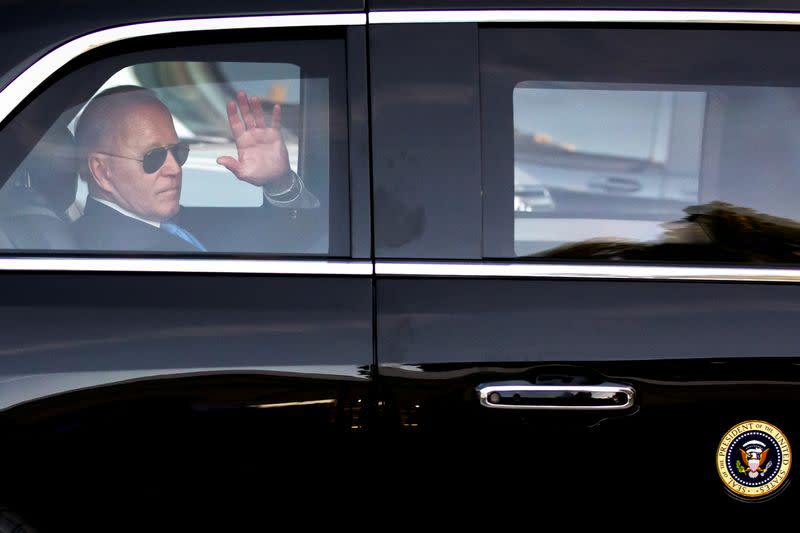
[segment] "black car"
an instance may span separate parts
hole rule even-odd
[[[798,505],[791,446],[800,441],[800,287],[800,64],[796,59],[800,6],[785,2],[475,1],[250,1],[120,4],[84,0],[72,3],[6,3],[0,88],[0,432],[4,458],[0,531],[110,529],[147,522],[140,507],[206,520],[224,496],[256,496],[248,518],[279,514],[285,501],[375,506],[402,513],[456,499],[455,515],[469,516],[467,501],[488,505],[528,502],[514,509],[537,516],[566,502],[574,508],[600,502],[608,509],[702,507],[736,516],[769,514]],[[136,486],[136,499],[113,497]],[[178,497],[201,503],[175,507]]]

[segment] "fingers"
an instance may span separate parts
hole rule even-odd
[[[250,99],[250,107],[254,117],[256,126],[262,128],[267,128],[262,106],[259,97],[253,96]]]
[[[237,98],[242,118],[244,124],[246,129],[248,129],[256,127],[256,122],[251,110],[247,95],[244,91],[239,91],[237,94]]]
[[[231,157],[227,156],[222,156],[217,158],[216,162],[226,168],[238,177],[241,169],[241,165],[239,161]]]
[[[237,139],[246,129],[246,128],[240,117],[236,106],[236,102],[229,100],[227,106],[227,111],[230,128],[234,139]]]
[[[271,126],[273,129],[280,130],[281,124],[281,108],[279,104],[275,104],[273,108]]]
[[[269,127],[280,130],[281,125],[281,105],[275,104],[273,108],[271,120],[271,126],[267,126],[262,104],[259,97],[253,96],[248,98],[247,94],[243,91],[238,91],[235,100],[228,101],[227,108],[228,117],[231,130],[235,139],[245,131],[252,128],[265,128]]]

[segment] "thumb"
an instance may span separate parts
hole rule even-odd
[[[239,161],[231,157],[227,156],[222,156],[217,158],[216,162],[220,165],[225,167],[234,174],[238,176],[241,169],[241,165]]]

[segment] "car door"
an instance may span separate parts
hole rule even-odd
[[[727,508],[752,501],[790,508],[796,501],[790,446],[797,440],[797,290],[796,279],[798,76],[786,52],[798,46],[793,14],[771,14],[634,11],[391,11],[396,4],[373,3],[369,21],[375,231],[378,371],[396,436],[387,442],[387,469],[438,474],[430,492],[452,491],[479,501],[526,498],[664,506],[689,505]]]
[[[80,498],[101,497],[104,490],[158,481],[152,504],[170,492],[214,494],[245,489],[226,475],[269,476],[271,482],[255,489],[264,498],[303,489],[310,476],[333,471],[359,455],[357,437],[365,428],[373,355],[373,305],[370,245],[365,14],[357,8],[323,15],[269,13],[256,16],[203,16],[185,12],[166,20],[152,13],[132,18],[126,10],[115,23],[105,22],[55,46],[10,79],[1,93],[0,149],[3,153],[0,275],[3,334],[0,343],[0,412],[5,456],[16,458],[6,471],[2,500],[46,531],[95,527],[131,506],[122,498],[86,516],[60,512],[75,504],[69,489],[78,478],[94,489]],[[132,85],[148,88],[169,111],[178,138],[192,148],[183,169],[181,220],[210,251],[182,247],[154,250],[120,237],[107,246],[81,244],[75,229],[97,198],[117,200],[99,190],[75,133],[87,101],[101,91]],[[239,89],[257,98],[274,129],[278,107],[290,166],[315,201],[302,205],[239,181],[214,161],[217,156],[237,156],[225,106]],[[330,451],[347,442],[336,460],[300,451],[311,443]],[[135,207],[113,207],[132,225],[140,222]],[[103,149],[126,164],[139,155]],[[274,468],[276,457],[295,468],[283,471]],[[216,474],[226,482],[207,485]],[[102,134],[112,136],[109,119]]]

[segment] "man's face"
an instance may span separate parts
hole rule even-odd
[[[172,153],[168,151],[164,164],[153,173],[145,173],[141,162],[124,158],[105,156],[107,166],[105,193],[120,206],[144,218],[155,221],[165,221],[178,213],[181,188],[182,172]],[[116,121],[107,140],[108,146],[103,146],[102,151],[141,160],[149,150],[177,143],[178,139],[171,115],[165,107],[157,104],[140,104],[130,106],[118,113],[114,113],[112,119]]]

